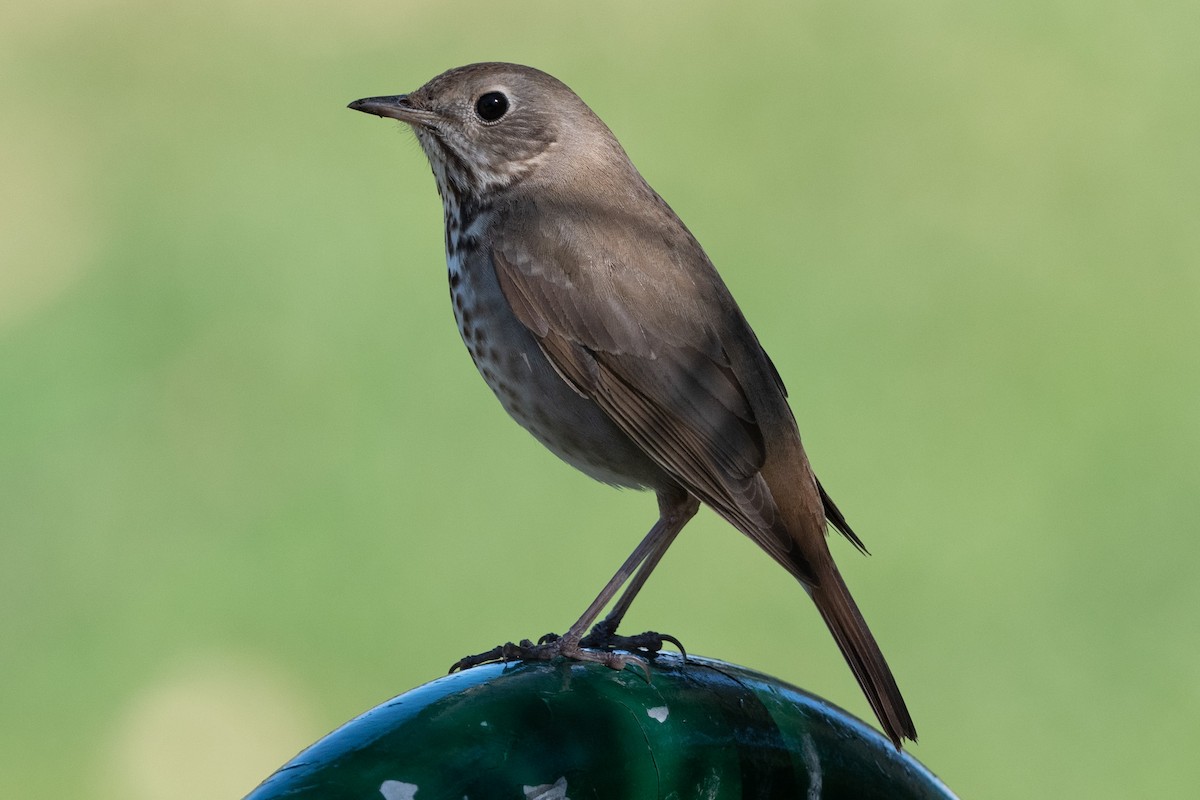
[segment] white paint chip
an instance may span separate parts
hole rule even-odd
[[[822,768],[820,757],[811,734],[805,732],[802,739],[802,756],[809,774],[809,785],[807,793],[807,800],[821,800],[823,785]]]
[[[666,705],[647,709],[647,715],[660,723],[665,722],[669,715],[669,710]]]
[[[523,790],[526,800],[571,800],[566,794],[567,788],[567,782],[564,775],[552,784],[545,784],[537,786],[523,786]]]
[[[380,785],[379,790],[382,796],[387,800],[415,800],[415,795],[419,787],[415,784],[392,780],[387,780]]]

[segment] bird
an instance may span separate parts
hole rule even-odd
[[[445,248],[452,305],[462,338],[479,372],[510,416],[558,457],[598,481],[618,486],[654,491],[660,516],[638,546],[566,634],[501,646],[457,662],[453,670],[496,660],[557,658],[598,662],[617,669],[675,639],[652,632],[626,638],[615,634],[622,617],[670,544],[703,504],[727,521],[791,574],[811,597],[889,739],[899,749],[904,739],[916,741],[916,729],[890,668],[833,560],[827,538],[830,525],[863,553],[867,550],[817,478],[806,455],[782,378],[698,240],[640,173],[607,125],[565,83],[533,67],[488,61],[450,69],[407,94],[363,98],[348,105],[352,109],[409,125],[429,161],[443,203]],[[606,617],[595,622],[623,586],[627,587]]]

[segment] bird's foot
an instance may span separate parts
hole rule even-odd
[[[463,657],[450,666],[449,673],[461,671],[489,663],[506,663],[519,660],[533,660],[537,657],[533,653],[541,648],[526,638],[517,643],[509,642],[484,652]]]
[[[666,642],[672,643],[679,651],[686,663],[687,657],[686,650],[680,641],[671,635],[650,631],[630,636],[616,634],[616,624],[606,618],[595,625],[591,630],[580,642],[581,647],[597,650],[623,650],[650,658],[656,657]]]
[[[559,656],[574,661],[585,661],[598,663],[618,671],[630,665],[640,668],[649,683],[650,677],[649,666],[645,657],[627,652],[617,652],[618,648],[636,650],[653,656],[661,647],[664,639],[679,644],[673,637],[665,637],[651,633],[633,637],[622,637],[609,633],[604,640],[596,639],[584,648],[583,643],[593,639],[596,633],[596,628],[582,641],[572,641],[554,634],[547,634],[541,637],[536,644],[525,638],[518,643],[509,642],[482,653],[464,657],[451,666],[449,672],[453,673],[488,663],[507,663],[511,661],[549,661]]]

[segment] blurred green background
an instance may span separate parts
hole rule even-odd
[[[0,797],[236,798],[319,734],[392,695],[440,675],[456,657],[508,638],[564,629],[654,521],[653,497],[608,489],[566,468],[506,418],[470,363],[453,324],[445,286],[440,203],[421,151],[401,126],[345,110],[350,99],[410,90],[447,67],[490,58],[530,63],[565,79],[612,126],[646,176],[703,241],[783,374],[818,472],[875,555],[865,560],[840,540],[833,549],[897,673],[922,735],[914,753],[966,798],[1185,796],[1200,780],[1200,581],[1200,468],[1200,103],[1200,6],[1164,0],[1146,2],[613,4],[218,1],[213,3],[15,0],[0,13]],[[773,673],[870,718],[865,702],[802,591],[747,541],[706,511],[682,535],[632,611],[628,628],[671,631],[693,651]]]

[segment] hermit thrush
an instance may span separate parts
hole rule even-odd
[[[467,667],[490,659],[568,657],[622,667],[632,658],[613,651],[614,645],[655,648],[658,636],[615,637],[617,624],[662,554],[703,502],[761,547],[800,582],[817,606],[888,736],[899,747],[902,738],[916,739],[916,731],[889,667],[832,560],[825,533],[830,523],[861,550],[863,546],[818,481],[804,452],[782,380],[719,275],[690,231],[641,176],[609,129],[567,86],[544,72],[514,64],[482,63],[447,71],[410,94],[357,100],[349,108],[402,121],[412,127],[431,164],[445,211],[445,242],[453,306],[463,340],[481,374],[510,415],[560,458],[601,482],[656,491],[660,510],[658,522],[578,621],[560,638],[504,646],[458,663]],[[625,583],[628,587],[604,621],[585,637],[588,628]]]

